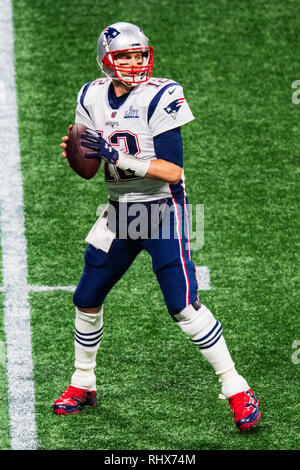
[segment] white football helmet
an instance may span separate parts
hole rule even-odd
[[[97,46],[98,55],[97,56],[97,62],[104,74],[113,80],[118,80],[130,86],[135,86],[150,79],[153,66],[153,47],[148,46],[148,39],[140,28],[134,24],[123,22],[119,22],[111,25],[104,29],[100,35]],[[123,52],[142,52],[143,60],[142,66],[126,67],[118,66],[114,57],[116,53]]]

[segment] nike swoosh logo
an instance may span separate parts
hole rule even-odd
[[[173,90],[169,91],[169,93],[170,95],[174,93],[175,89],[175,87]]]

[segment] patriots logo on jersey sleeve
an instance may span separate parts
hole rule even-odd
[[[185,101],[185,98],[179,98],[170,103],[167,107],[164,108],[165,112],[168,114],[175,120],[180,109]]]
[[[121,32],[112,27],[108,27],[104,32],[105,38],[106,36],[107,44],[110,45],[111,41],[117,37],[120,33]]]

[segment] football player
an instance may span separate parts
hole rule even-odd
[[[107,208],[93,226],[86,239],[85,263],[82,275],[73,297],[76,312],[75,321],[75,370],[71,378],[71,384],[54,404],[54,413],[66,415],[79,412],[85,406],[94,406],[96,402],[96,379],[95,374],[96,358],[103,334],[103,304],[108,293],[127,270],[139,253],[144,249],[152,256],[152,265],[171,317],[211,364],[222,385],[222,392],[228,400],[238,428],[242,431],[252,427],[260,418],[259,403],[246,380],[237,372],[224,338],[221,324],[199,298],[195,267],[191,256],[188,231],[189,219],[184,181],[181,127],[194,119],[180,84],[172,80],[164,78],[151,78],[153,63],[153,48],[149,46],[148,39],[137,25],[122,22],[109,25],[99,36],[97,61],[106,77],[89,82],[82,87],[78,95],[75,122],[85,125],[87,132],[82,136],[88,149],[87,158],[100,158],[103,162],[109,202]],[[149,233],[149,226],[142,236],[121,236],[121,231],[129,226],[130,213],[136,203],[145,209],[144,222],[152,222],[152,207],[159,208],[159,216]],[[61,146],[65,158],[68,140],[66,135]],[[170,230],[168,238],[162,235],[166,224]],[[116,224],[111,224],[111,216],[114,212]]]

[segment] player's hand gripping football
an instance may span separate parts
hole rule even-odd
[[[89,133],[84,133],[80,135],[81,139],[84,139],[89,142],[82,142],[81,145],[85,147],[96,151],[94,152],[86,153],[85,158],[101,158],[109,163],[116,164],[118,160],[119,156],[118,151],[109,145],[102,137],[98,132],[96,137],[96,135]],[[63,158],[67,158],[67,153],[66,151],[69,138],[68,136],[63,136],[60,146],[63,150],[62,155]],[[68,133],[74,127],[71,123],[68,127]]]
[[[92,133],[84,133],[80,135],[81,139],[85,140],[80,144],[87,148],[94,150],[94,152],[84,154],[86,158],[99,158],[104,160],[109,163],[115,164],[118,162],[119,156],[118,151],[108,144],[108,142],[104,139],[102,137],[99,133],[94,132]]]
[[[80,144],[84,147],[90,148],[96,152],[85,153],[85,158],[101,158],[107,162],[116,164],[119,158],[119,154],[117,150],[112,147],[99,133],[94,131],[93,133],[81,134],[80,138],[85,140]]]
[[[69,137],[67,136],[63,136],[62,139],[62,144],[61,142],[60,147],[64,150],[61,155],[62,155],[63,158],[67,158],[66,147],[67,149],[67,142],[69,139]],[[68,132],[72,129],[73,125],[71,123],[68,127]]]

